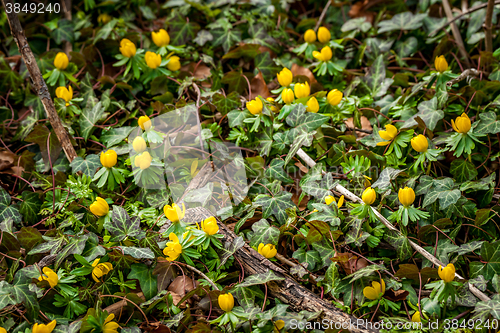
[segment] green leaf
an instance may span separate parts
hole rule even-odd
[[[395,247],[398,255],[398,258],[403,261],[411,256],[413,252],[413,250],[407,237],[396,231],[392,230],[387,230],[384,234],[384,239],[390,244]]]
[[[235,291],[234,295],[238,301],[239,304],[244,308],[253,307],[255,304],[255,299],[256,297],[263,298],[264,296],[263,292],[257,287],[256,286],[253,286],[249,287],[237,287]]]
[[[378,274],[373,274],[377,271],[385,270],[385,267],[382,265],[373,264],[373,265],[368,266],[360,269],[350,275],[347,276],[343,279],[350,279],[348,283],[351,283],[364,277],[368,277],[374,275],[378,276],[376,280],[375,278],[375,282],[379,277]]]
[[[418,14],[414,15],[413,13],[408,11],[394,15],[390,20],[381,21],[378,25],[379,29],[378,28],[378,33],[388,32],[389,31],[402,30],[406,31],[419,29],[422,25],[424,18],[427,17],[427,14]]]
[[[149,204],[150,205],[155,208],[162,208],[170,203],[170,195],[168,191],[166,190],[148,190],[147,192],[146,199]]]
[[[168,21],[168,26],[169,24],[170,29],[169,33],[171,37],[171,45],[179,46],[187,43],[194,40],[198,31],[199,31],[200,27],[193,19],[188,21],[184,18],[180,16],[177,16],[176,19]]]
[[[73,43],[75,38],[74,31],[74,26],[73,22],[66,19],[60,19],[58,22],[58,27],[51,32],[51,37],[55,40],[56,44],[61,44],[63,40],[68,42]]]
[[[105,109],[103,106],[101,101],[99,101],[94,97],[90,97],[88,100],[86,105],[81,114],[79,119],[79,123],[81,130],[81,134],[86,141],[94,129],[94,126],[104,113]]]
[[[85,235],[77,236],[71,238],[68,243],[57,255],[55,263],[55,267],[58,268],[62,263],[65,258],[72,254],[76,254],[81,255],[83,252],[86,243],[89,237],[89,233]]]
[[[272,215],[274,215],[280,224],[285,223],[287,218],[286,209],[289,208],[296,207],[291,200],[292,194],[287,192],[283,194],[271,197],[270,195],[259,195],[254,199],[254,204],[258,206],[262,206],[263,214],[263,219],[267,218]]]
[[[260,45],[256,44],[244,44],[239,46],[227,53],[221,58],[226,59],[237,59],[245,57],[252,58],[252,59],[256,57],[257,55],[261,53],[260,49]]]
[[[470,278],[475,278],[479,276],[479,275],[483,275],[485,279],[490,280],[493,278],[495,274],[500,274],[500,241],[490,243],[485,241],[482,245],[480,254],[482,260],[470,262]]]
[[[390,167],[386,167],[382,172],[376,182],[373,183],[371,187],[374,188],[378,188],[381,190],[385,190],[389,189],[391,185],[391,181],[395,180],[400,174],[404,172],[404,170],[398,170]]]
[[[275,76],[281,69],[271,58],[271,56],[269,52],[265,52],[258,54],[254,59],[254,61],[255,67],[259,69],[263,76],[266,81],[269,80],[273,79]]]
[[[114,18],[103,26],[103,27],[98,30],[94,38],[93,39],[93,44],[95,44],[100,40],[104,40],[108,39],[109,36],[119,21],[119,19]]]
[[[119,206],[113,206],[113,209],[111,219],[106,220],[104,224],[104,228],[110,232],[114,236],[111,241],[122,241],[128,237],[134,237],[140,234],[141,231],[140,226],[140,218],[136,216],[130,218],[125,209]]]
[[[20,212],[24,218],[26,222],[34,224],[38,221],[38,214],[42,205],[42,201],[39,198],[39,193],[33,192],[29,192],[25,191],[21,193],[23,202],[20,205]]]
[[[34,270],[33,266],[29,266],[16,272],[10,291],[17,303],[23,303],[26,310],[26,315],[29,320],[33,320],[37,318],[39,314],[40,308],[36,295],[35,291],[36,287],[32,288],[32,278],[37,274]]]
[[[308,251],[302,248],[299,248],[298,250],[293,253],[293,258],[297,259],[301,264],[307,263],[307,269],[311,271],[316,267],[316,264],[321,263],[321,258],[318,252],[314,250],[310,250]]]
[[[438,101],[436,97],[435,97],[430,100],[421,102],[417,107],[419,112],[404,122],[404,126],[400,129],[406,129],[411,128],[418,125],[416,118],[419,117],[431,131],[434,130],[437,124],[440,120],[444,118],[444,113],[442,110],[438,110]]]
[[[313,131],[317,129],[322,125],[329,120],[329,117],[323,115],[318,113],[306,112],[306,107],[302,104],[296,104],[291,110],[290,114],[286,117],[286,122],[290,127],[303,128],[308,132]]]
[[[99,156],[94,154],[90,154],[84,159],[78,155],[70,164],[73,173],[76,173],[80,171],[87,176],[92,178],[95,174],[98,168],[102,166],[100,162]]]
[[[471,320],[478,320],[483,323],[492,316],[498,321],[500,318],[500,299],[496,298],[488,301],[481,301],[476,304],[474,310],[474,315]]]
[[[30,227],[23,227],[17,235],[17,238],[20,243],[22,247],[26,248],[26,250],[30,250],[36,245],[41,242],[42,242],[42,235],[36,228]]]
[[[495,112],[494,111],[490,111],[488,112],[480,113],[479,115],[479,119],[480,119],[479,123],[474,130],[474,133],[479,134],[495,134],[500,133],[500,121],[497,121],[497,117]]]
[[[14,206],[10,205],[11,199],[10,195],[7,192],[3,187],[0,187],[0,221],[5,221],[10,220],[14,223],[20,223],[22,220],[21,216],[17,208],[13,207]]]
[[[223,249],[219,252],[221,252],[220,256],[220,263],[217,269],[221,269],[219,268],[224,265],[229,258],[239,249],[245,245],[245,241],[242,237],[238,236],[232,241],[234,242],[226,242]]]
[[[225,96],[219,93],[214,94],[212,98],[212,102],[217,109],[222,115],[226,115],[229,112],[233,110],[238,108],[240,104],[240,100],[239,95],[237,92],[234,91],[225,97]],[[240,113],[242,112],[235,110]]]
[[[266,168],[265,175],[266,177],[280,181],[283,183],[290,183],[294,181],[290,178],[290,177],[284,170],[284,161],[280,159],[276,158],[271,161],[271,163],[267,169]]]
[[[221,46],[226,54],[232,46],[241,41],[241,31],[237,29],[216,29],[211,32],[214,38],[212,43],[214,47]]]
[[[365,80],[369,88],[371,89],[373,98],[377,98],[381,97],[385,95],[388,89],[394,80],[386,77],[386,68],[384,63],[385,55],[380,54],[374,62],[370,68],[369,72],[365,78]]]
[[[458,182],[462,182],[471,180],[477,176],[478,174],[476,167],[470,162],[466,160],[462,159],[457,159],[452,161],[450,169],[450,173],[454,176],[454,179]]]
[[[317,242],[312,244],[313,249],[317,251],[321,259],[322,263],[322,267],[329,266],[331,265],[332,261],[330,260],[334,255],[336,251],[335,250],[331,245],[331,240],[330,242],[323,240],[321,242]]]
[[[259,243],[268,244],[272,244],[276,245],[280,234],[280,231],[275,227],[270,225],[265,219],[262,219],[252,225],[253,234],[250,240],[250,247],[258,247]]]
[[[444,178],[442,179],[435,179],[433,182],[433,187],[426,195],[423,202],[422,207],[426,207],[433,203],[438,199],[439,199],[441,209],[444,209],[453,204],[457,202],[461,195],[460,191],[456,189],[453,189],[454,184],[452,178]]]
[[[243,121],[247,118],[251,116],[250,112],[247,110],[239,111],[241,110],[232,110],[234,111],[230,111],[227,115],[230,129],[231,128],[243,125]]]
[[[410,36],[410,37],[403,41],[398,41],[395,46],[394,49],[397,53],[400,58],[402,58],[407,57],[412,55],[417,51],[418,45],[418,40],[414,36]]]
[[[230,92],[231,92],[235,91],[239,93],[243,93],[247,88],[248,90],[248,83],[241,71],[232,71],[224,74],[223,78],[222,78],[221,82],[228,85],[229,91]]]
[[[285,277],[278,276],[274,271],[270,270],[269,270],[264,273],[262,273],[251,275],[245,278],[243,282],[237,285],[238,288],[248,287],[250,286],[264,284],[271,281],[276,281],[285,280]]]
[[[153,252],[150,248],[142,248],[126,246],[122,246],[120,247],[119,247],[123,252],[125,255],[129,255],[137,259],[153,259],[156,257],[155,256]]]
[[[50,162],[55,163],[61,151],[62,151],[62,147],[53,129],[51,132],[46,126],[42,125],[37,125],[30,134],[26,137],[25,141],[35,143],[39,146],[45,166],[45,171],[48,171],[50,167]],[[50,154],[50,161],[47,147],[47,143],[49,144]],[[48,138],[50,133],[50,139]]]
[[[129,126],[122,126],[124,127],[113,128],[106,132],[102,134],[100,138],[101,140],[108,148],[120,143],[126,138],[127,138],[134,128],[135,127]]]
[[[128,274],[127,279],[138,279],[142,291],[147,301],[153,297],[157,294],[157,276],[152,274],[152,269],[148,268],[145,264],[138,263],[140,264],[133,264],[131,267],[131,272]]]

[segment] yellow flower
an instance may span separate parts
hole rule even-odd
[[[333,202],[336,202],[338,207],[338,208],[342,207],[342,206],[344,202],[344,195],[343,195],[339,198],[339,202],[337,203],[334,197],[330,195],[325,198],[325,202],[328,206],[329,205]]]
[[[42,280],[48,281],[51,288],[54,288],[58,283],[58,275],[53,270],[48,267],[44,267],[42,271],[43,271],[43,274],[37,279],[40,281],[44,281]]]
[[[296,83],[294,87],[294,90],[296,98],[301,98],[309,96],[310,92],[310,87],[308,82],[307,81],[304,83]]]
[[[403,188],[400,188],[398,192],[398,198],[401,204],[406,207],[410,206],[414,202],[415,198],[415,193],[413,189],[408,187]]]
[[[270,102],[272,104],[269,107],[272,112],[278,112],[279,110],[273,103],[275,102],[274,98],[270,97],[269,97],[265,99],[267,100],[266,101]]]
[[[330,105],[334,106],[338,105],[341,101],[343,97],[343,93],[340,91],[336,89],[332,89],[327,95],[327,100]]]
[[[134,56],[135,56],[137,50],[135,44],[133,43],[128,39],[125,38],[121,40],[120,45],[120,51],[124,57],[130,58]]]
[[[421,312],[417,311],[412,315],[411,320],[413,322],[421,322],[421,318],[420,313]]]
[[[73,98],[73,90],[71,86],[68,87],[70,88],[63,87],[65,86],[61,86],[56,89],[56,96],[66,101],[66,106],[70,105],[69,104],[68,102]]]
[[[281,86],[285,87],[289,86],[292,82],[293,78],[293,75],[291,71],[287,68],[283,68],[281,72],[277,74],[277,79]]]
[[[462,115],[456,118],[455,121],[451,120],[452,126],[455,131],[459,133],[465,134],[470,130],[471,126],[471,122],[469,117],[464,113],[462,113]]]
[[[272,258],[277,254],[277,250],[273,244],[268,244],[264,245],[263,243],[260,243],[258,247],[258,253],[260,254],[268,259]]]
[[[441,279],[447,283],[448,283],[454,280],[455,274],[456,269],[455,269],[454,265],[450,263],[446,267],[442,268],[442,266],[439,266],[438,271],[438,273]]]
[[[323,43],[323,44],[328,42],[331,38],[331,34],[329,30],[325,27],[320,27],[317,34],[319,42]]]
[[[247,109],[253,114],[257,114],[261,113],[263,108],[263,104],[260,98],[256,97],[255,99],[248,102],[246,104]]]
[[[228,294],[223,294],[219,295],[218,300],[219,306],[222,310],[226,312],[230,312],[233,309],[234,305],[234,298],[231,293],[226,293]]]
[[[274,324],[274,331],[275,333],[279,333],[284,327],[285,326],[285,322],[284,321],[280,319],[280,320],[275,321]]]
[[[434,63],[435,69],[442,73],[448,69],[448,64],[444,56],[442,55],[438,57],[437,56]]]
[[[141,168],[139,169],[144,170],[150,167],[152,160],[152,158],[149,152],[145,151],[140,155],[136,156],[134,162],[135,166]]]
[[[100,161],[103,166],[109,168],[113,167],[117,162],[117,154],[114,150],[110,149],[105,152],[102,152],[100,155]]]
[[[168,261],[173,261],[177,259],[182,253],[182,246],[179,241],[178,237],[173,233],[170,233],[169,237],[170,241],[166,245],[166,246],[163,251],[164,255],[166,256]]]
[[[371,205],[375,202],[376,198],[376,193],[374,189],[370,187],[369,187],[365,189],[362,195],[362,200],[365,204],[370,205]]]
[[[95,282],[100,282],[100,280],[99,280],[102,276],[106,275],[111,271],[113,270],[113,266],[112,264],[108,262],[100,263],[99,262],[100,259],[95,259],[93,263],[92,262],[92,267],[94,267],[92,271],[92,276]]]
[[[153,52],[148,51],[145,55],[145,60],[148,67],[152,69],[155,69],[160,66],[162,60],[160,55]]]
[[[415,151],[422,153],[427,151],[428,147],[428,143],[427,139],[424,135],[420,134],[411,139],[411,145]]]
[[[364,183],[364,187],[369,187],[371,186],[371,182],[372,178],[365,175],[362,176],[365,178]]]
[[[317,113],[319,109],[319,104],[316,98],[314,96],[310,98],[307,103],[307,111],[314,113]]]
[[[167,66],[168,70],[172,71],[176,71],[180,69],[181,68],[180,59],[178,56],[173,56],[169,58],[169,63],[168,61]]]
[[[388,141],[384,141],[377,143],[377,146],[384,146],[389,145],[396,136],[398,131],[396,127],[390,124],[384,126],[386,130],[382,130],[378,131],[378,133],[382,139],[386,140]]]
[[[32,329],[32,333],[51,333],[54,329],[56,325],[56,320],[53,320],[47,324],[40,324],[36,323],[34,324]]]
[[[291,88],[286,88],[282,91],[281,95],[283,102],[288,105],[292,103],[294,100],[294,94]]]
[[[106,24],[112,20],[112,18],[109,14],[105,13],[103,13],[99,15],[97,19],[99,23]]]
[[[134,150],[138,153],[140,153],[146,150],[147,146],[146,142],[141,136],[137,136],[133,141],[132,145]]]
[[[65,70],[67,67],[69,63],[69,61],[68,57],[65,53],[61,52],[58,52],[56,56],[53,63],[56,68],[60,70]]]
[[[315,51],[313,51],[313,57],[314,57],[319,60],[325,62],[330,61],[333,55],[331,48],[328,46],[326,46],[321,49],[321,52]]]
[[[212,216],[206,219],[201,222],[201,227],[204,232],[209,235],[213,235],[217,233],[219,230],[219,229],[216,218]]]
[[[109,210],[109,206],[107,202],[102,198],[101,197],[97,197],[95,202],[92,203],[89,208],[92,213],[97,216],[103,216],[108,214]]]
[[[163,29],[161,29],[157,32],[152,32],[152,39],[155,44],[159,47],[167,46],[170,42],[170,37],[167,31]]]
[[[368,286],[363,289],[363,293],[365,297],[371,300],[374,300],[379,299],[384,295],[385,291],[385,283],[383,279],[381,279],[381,283],[377,282],[379,281],[374,281],[372,282],[372,286]]]
[[[308,44],[312,43],[316,41],[316,34],[313,29],[310,29],[306,31],[304,35],[304,39]]]
[[[6,329],[2,327],[0,327],[0,333],[8,333]]]
[[[172,206],[168,205],[164,206],[164,213],[167,218],[174,223],[178,222],[184,217],[185,213],[185,207],[184,203],[182,204],[183,210],[176,204],[175,203],[171,205]]]
[[[138,124],[141,128],[141,129],[145,130],[149,130],[151,127],[152,123],[149,117],[147,116],[140,116],[138,120]]]
[[[101,332],[106,333],[118,333],[117,329],[120,327],[119,324],[111,320],[115,319],[114,318],[114,314],[109,314],[105,320],[102,329],[104,330]]]

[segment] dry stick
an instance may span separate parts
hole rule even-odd
[[[25,36],[24,31],[17,16],[12,9],[10,13],[6,10],[7,17],[11,30],[12,35],[18,47],[24,61],[27,67],[34,87],[38,95],[41,100],[49,120],[58,138],[67,157],[70,162],[77,157],[75,150],[71,143],[70,139],[57,113],[46,84],[39,69],[34,56]],[[13,5],[12,0],[2,0],[3,6],[7,10],[7,4]]]
[[[413,248],[427,259],[437,266],[447,266],[419,245],[408,239],[409,243]],[[354,202],[358,202],[362,203],[362,199],[357,196],[351,192],[341,185],[337,185],[335,188],[336,191],[343,195],[350,200]],[[379,220],[389,229],[401,234],[401,232],[390,223],[379,211],[372,207],[370,207]],[[483,301],[488,301],[491,299],[479,290],[473,284],[469,283],[469,290],[478,298]],[[302,149],[298,149],[297,155],[307,163],[312,169],[316,164],[312,158],[307,155]],[[455,273],[455,277],[461,280],[465,280],[464,278],[459,275],[460,274]]]
[[[455,23],[451,23],[452,32],[455,40],[456,40],[457,44],[458,44],[459,50],[466,63],[467,67],[471,67],[468,54],[465,48],[464,43],[459,30],[456,24]],[[453,16],[450,5],[448,0],[442,0],[443,5],[448,21],[449,21],[453,20]]]
[[[65,19],[69,20],[70,22],[72,19],[72,14],[71,10],[72,6],[72,0],[61,0],[61,4],[62,6]],[[64,51],[68,56],[72,51],[72,43],[68,41],[64,41]]]
[[[328,9],[331,4],[331,0],[327,2],[322,12],[314,29],[315,32],[317,32],[325,16]]]
[[[493,52],[492,33],[492,20],[495,2],[494,0],[488,0],[485,21],[484,25],[485,35],[485,46],[486,52]]]

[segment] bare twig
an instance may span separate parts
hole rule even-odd
[[[473,68],[472,68],[464,70],[464,71],[457,77],[451,80],[446,83],[447,86],[450,87],[454,84],[459,82],[465,79],[470,80],[475,77],[478,77],[480,74],[481,73],[477,70]]]
[[[179,262],[177,263],[181,265],[182,265],[192,270],[200,275],[216,290],[220,290],[215,283],[202,272],[196,268],[185,263]]]
[[[325,16],[328,9],[331,4],[331,0],[327,2],[318,20],[314,29],[315,32],[317,32]]]
[[[494,0],[488,0],[485,21],[484,25],[485,35],[485,46],[486,52],[493,52],[492,33],[492,20],[495,2]]]
[[[451,27],[454,38],[457,43],[460,52],[465,61],[466,65],[470,68],[471,66],[468,54],[465,48],[464,43],[459,30],[456,24],[455,23],[451,23]],[[453,20],[453,16],[450,5],[448,0],[442,0],[443,5],[448,21],[452,21]]]

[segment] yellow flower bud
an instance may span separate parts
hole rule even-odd
[[[95,202],[92,203],[89,208],[92,213],[97,216],[104,216],[108,214],[109,210],[109,206],[107,202],[102,198],[101,197],[97,197]]]
[[[128,39],[125,38],[121,40],[120,45],[120,51],[124,57],[126,57],[130,58],[134,56],[135,56],[137,50],[135,44],[133,43]]]
[[[170,241],[170,242],[167,243],[165,248],[164,248],[163,252],[167,257],[166,259],[169,261],[173,261],[177,259],[182,253],[182,246],[179,241],[178,237],[173,233],[170,233],[169,237]]]
[[[459,133],[466,134],[471,128],[471,122],[469,117],[464,113],[462,113],[462,115],[456,118],[455,121],[451,120],[452,126],[455,131]]]
[[[167,218],[174,223],[177,223],[184,217],[185,213],[185,207],[184,203],[182,204],[183,208],[182,210],[178,205],[174,203],[175,204],[169,205],[164,206],[164,213]]]
[[[343,93],[340,91],[336,89],[332,89],[327,95],[327,100],[330,105],[334,106],[338,105],[341,101],[343,97]]]
[[[66,101],[66,106],[70,105],[69,104],[69,101],[71,101],[73,97],[73,90],[71,86],[68,87],[70,88],[63,87],[65,86],[61,86],[56,89],[56,96]]]
[[[145,55],[145,60],[148,67],[152,69],[155,69],[160,66],[162,60],[160,55],[153,52],[148,51]]]
[[[273,103],[275,102],[274,98],[270,97],[269,97],[265,99],[267,100],[266,101],[270,102],[272,104],[269,107],[272,112],[278,112],[279,110]]]
[[[376,198],[376,193],[374,189],[370,187],[369,187],[365,189],[362,195],[362,200],[365,204],[370,205],[371,205],[375,202]]]
[[[331,38],[331,34],[329,30],[325,27],[320,27],[317,34],[319,42],[323,43],[323,44],[328,42]]]
[[[92,271],[92,276],[95,282],[100,282],[100,278],[105,275],[106,275],[111,271],[113,270],[113,266],[112,264],[108,262],[98,263],[100,259],[96,259],[92,265],[94,267]]]
[[[176,71],[180,69],[181,68],[180,59],[178,56],[173,56],[169,58],[169,63],[168,61],[167,66],[168,70],[172,71]]]
[[[428,147],[428,143],[427,139],[424,135],[420,134],[411,139],[411,145],[415,151],[422,153],[427,151]]]
[[[253,114],[258,114],[262,112],[263,108],[263,104],[260,98],[256,97],[255,99],[248,102],[246,104],[247,109]]]
[[[56,56],[53,63],[56,68],[60,70],[65,70],[67,67],[69,63],[69,61],[68,57],[65,53],[61,52],[58,52]]]
[[[219,229],[216,218],[212,216],[206,219],[201,222],[201,227],[204,232],[209,235],[213,235],[216,234],[219,230]]]
[[[421,322],[421,318],[420,313],[421,312],[417,311],[412,315],[411,320],[413,322]]]
[[[142,128],[140,129],[146,130],[146,131],[150,129],[152,125],[152,123],[149,117],[147,116],[140,116],[138,120],[138,125]]]
[[[117,154],[114,150],[110,149],[105,152],[102,152],[100,155],[100,161],[103,166],[108,168],[112,168],[117,162]]]
[[[0,333],[8,333],[6,329],[2,327],[0,327]]]
[[[368,286],[363,289],[363,293],[365,297],[371,300],[373,300],[380,299],[385,293],[385,283],[383,279],[381,279],[381,283],[377,282],[379,281],[374,281],[372,282],[372,286]]]
[[[277,74],[277,79],[281,86],[285,87],[289,86],[292,82],[293,78],[293,75],[291,71],[287,68],[283,68],[281,72]]]
[[[277,254],[277,250],[273,244],[268,244],[264,245],[263,243],[260,243],[258,247],[258,253],[260,254],[268,259],[272,258]]]
[[[333,53],[330,47],[328,46],[326,46],[321,49],[321,52],[315,51],[314,51],[312,56],[321,61],[327,62],[328,61],[332,59]]]
[[[147,147],[146,141],[140,136],[137,136],[133,141],[132,145],[134,150],[138,153],[142,153]]]
[[[319,104],[316,98],[314,96],[310,98],[307,103],[307,110],[308,112],[317,113],[319,109]]]
[[[135,166],[141,168],[139,169],[144,170],[150,167],[152,160],[152,158],[149,152],[145,151],[140,155],[136,156],[134,162]]]
[[[54,288],[58,283],[58,275],[53,270],[48,267],[44,267],[42,271],[43,271],[43,274],[37,279],[40,281],[48,281],[49,284],[51,288]]]
[[[35,323],[32,328],[32,333],[51,333],[54,329],[56,325],[56,320],[53,320],[47,324],[41,324]]]
[[[446,267],[442,268],[442,266],[439,266],[438,270],[438,274],[442,280],[448,283],[453,281],[455,277],[455,272],[456,270],[453,264],[449,263]]]
[[[308,44],[312,43],[316,41],[316,34],[313,29],[310,29],[306,31],[304,35],[304,39]]]
[[[408,207],[413,204],[413,203],[415,199],[415,193],[413,189],[408,187],[403,188],[400,188],[398,192],[398,198],[400,202],[403,206]]]
[[[274,324],[275,328],[274,326],[274,332],[276,333],[280,333],[283,328],[285,327],[285,323],[284,321],[280,319],[280,320],[275,321]]]
[[[310,87],[308,82],[307,81],[304,83],[296,83],[294,87],[294,90],[296,98],[300,99],[301,98],[309,96],[310,92]]]
[[[163,29],[161,29],[157,32],[152,32],[152,39],[155,44],[159,47],[167,46],[170,42],[170,37],[167,31]]]
[[[328,206],[329,205],[333,202],[336,202],[335,198],[333,196],[329,195],[330,196],[325,197],[325,202]],[[344,195],[343,195],[339,198],[339,202],[337,204],[338,208],[342,207],[342,206],[344,202]]]
[[[219,295],[218,300],[219,306],[222,310],[226,312],[230,312],[233,309],[234,305],[234,298],[231,293],[226,293],[228,294],[223,294]]]
[[[436,57],[434,64],[435,67],[437,71],[441,72],[441,73],[447,70],[448,68],[448,64],[444,56],[442,55],[438,57]]]
[[[397,129],[394,125],[389,124],[384,126],[386,130],[384,130],[378,131],[379,136],[383,139],[388,141],[384,141],[377,143],[377,146],[384,146],[389,145],[392,141],[397,135],[398,130]]]
[[[281,95],[283,102],[288,105],[289,104],[291,104],[294,100],[294,93],[291,88],[286,88],[282,91]]]
[[[106,24],[112,20],[112,17],[110,15],[106,13],[103,13],[99,15],[97,20],[98,20],[99,23]]]

